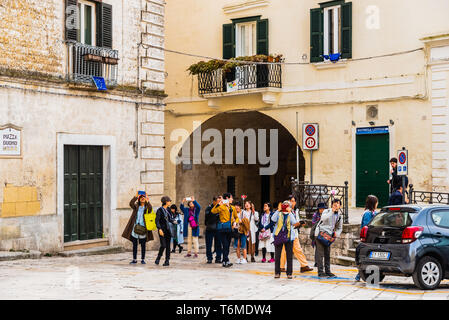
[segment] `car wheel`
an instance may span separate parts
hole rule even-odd
[[[428,256],[421,259],[418,263],[414,273],[413,274],[413,280],[415,285],[421,289],[426,290],[432,290],[438,287],[442,279],[443,271],[440,263],[434,258]]]

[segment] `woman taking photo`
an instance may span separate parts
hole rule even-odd
[[[131,200],[129,205],[133,211],[129,220],[121,236],[131,241],[133,245],[133,259],[130,264],[137,264],[137,252],[138,242],[141,246],[141,263],[146,265],[145,260],[146,242],[153,240],[152,232],[147,230],[144,217],[144,214],[152,212],[152,206],[148,200],[147,196],[137,193]]]
[[[259,222],[259,247],[262,251],[263,258],[261,262],[264,263],[266,262],[266,253],[269,252],[271,259],[267,262],[271,263],[275,261],[274,256],[274,248],[273,243],[274,239],[273,236],[274,222],[270,221],[273,214],[272,207],[270,203],[265,203],[263,209],[264,211],[260,217]]]
[[[185,230],[184,237],[187,236],[187,249],[188,251],[186,257],[191,257],[192,243],[193,241],[194,252],[194,258],[197,258],[199,253],[199,217],[201,207],[193,196],[187,199],[185,198],[181,201],[180,208],[184,215],[183,230]],[[184,205],[187,201],[187,207]]]

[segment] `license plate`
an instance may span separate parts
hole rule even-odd
[[[369,258],[375,260],[389,260],[390,256],[390,252],[379,252],[374,251],[370,252]]]

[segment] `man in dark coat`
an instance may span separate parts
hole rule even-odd
[[[398,162],[397,158],[392,157],[390,160],[391,169],[390,174],[390,179],[386,182],[390,184],[390,194],[393,194],[401,185],[402,187],[402,176],[399,176],[397,172],[397,162]],[[408,179],[405,175],[406,185],[408,184]]]
[[[206,233],[205,231],[206,249],[207,263],[212,263],[213,256],[212,249],[212,242],[214,243],[214,247],[216,255],[215,263],[221,263],[221,244],[218,240],[217,225],[219,220],[219,216],[215,214],[211,213],[211,209],[217,204],[217,197],[213,197],[213,203],[206,208],[205,213],[205,219]]]

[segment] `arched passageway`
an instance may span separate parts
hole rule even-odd
[[[263,203],[267,201],[273,202],[285,200],[290,192],[290,177],[296,177],[296,139],[280,123],[265,114],[256,111],[223,113],[213,117],[205,122],[191,134],[178,155],[184,162],[176,166],[176,184],[177,204],[185,197],[193,195],[204,208],[211,202],[213,196],[227,192],[231,192],[236,200],[244,194],[254,203],[257,211],[261,211]],[[299,179],[304,181],[305,163],[302,151],[299,152]],[[244,146],[243,151],[241,143],[244,139]],[[230,157],[232,151],[232,162]]]

